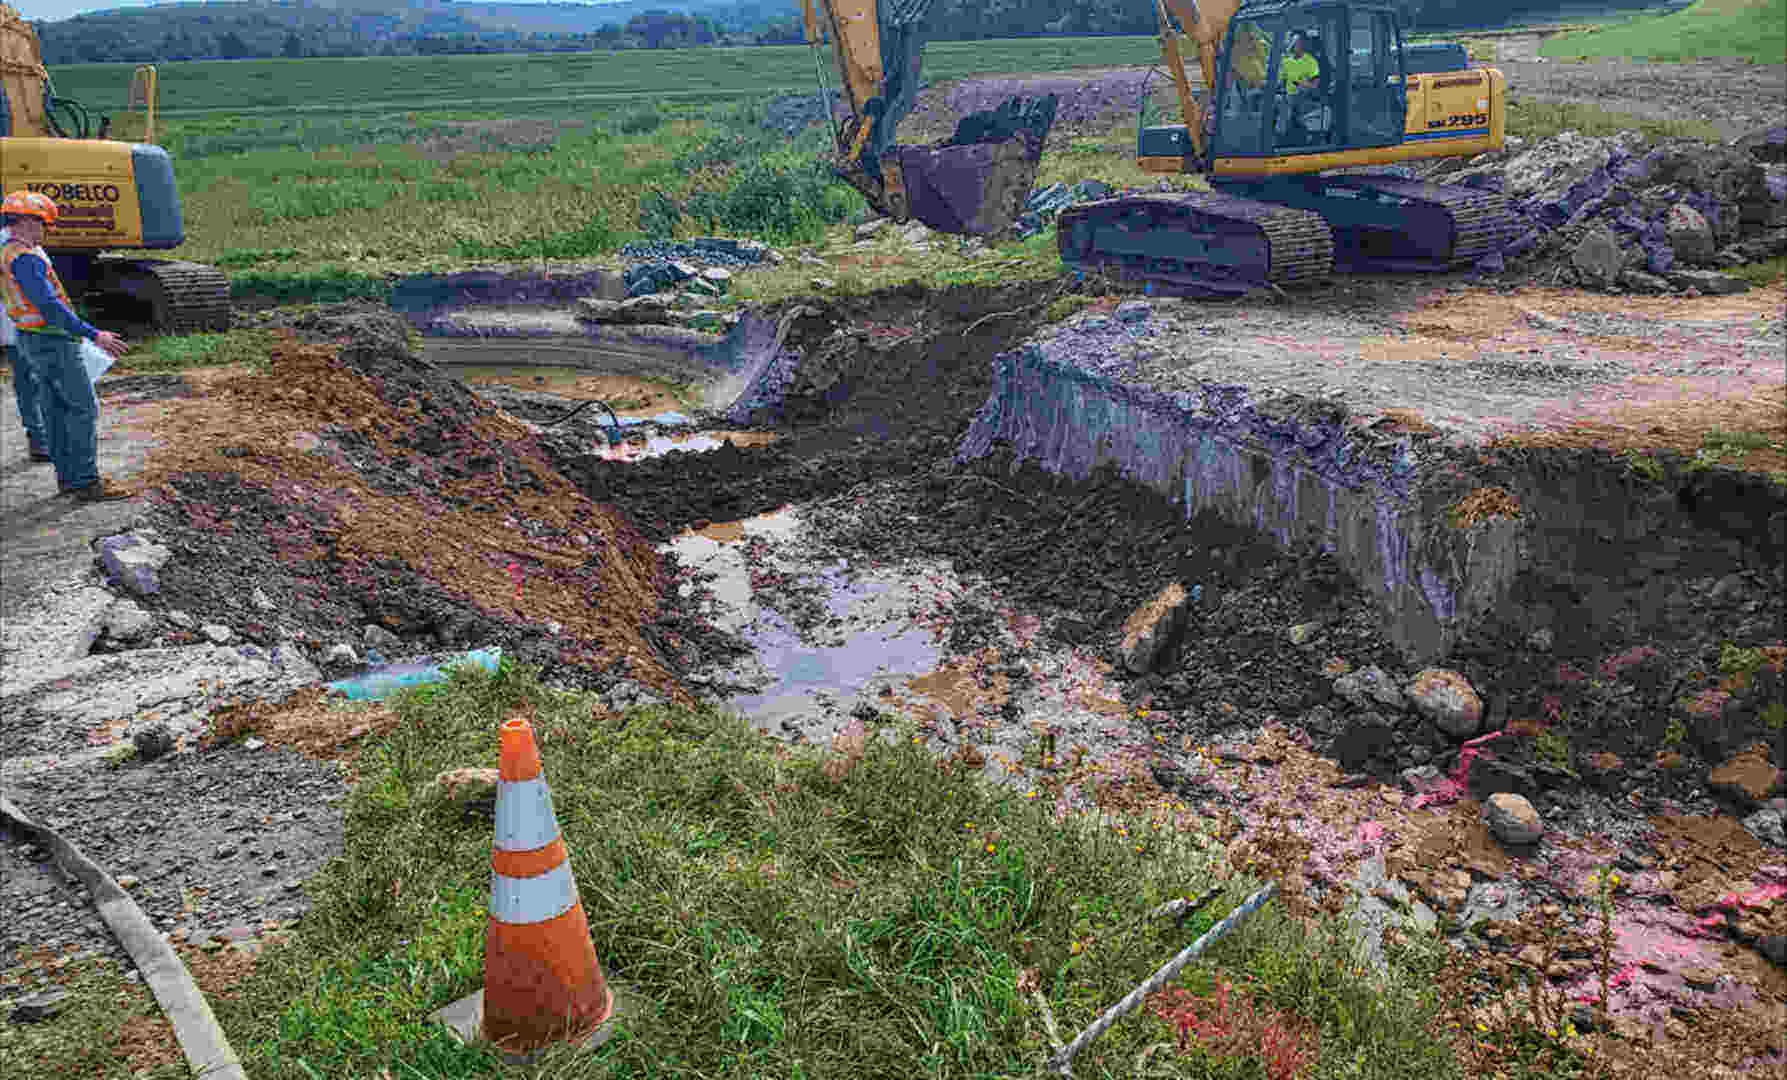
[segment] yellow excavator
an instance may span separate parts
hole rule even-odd
[[[0,191],[27,190],[42,192],[55,201],[60,212],[44,243],[66,288],[78,296],[126,299],[134,303],[149,324],[162,333],[228,329],[230,319],[228,279],[219,269],[191,262],[106,255],[114,250],[170,250],[184,243],[184,222],[170,155],[154,143],[157,88],[153,67],[137,68],[131,88],[132,104],[142,110],[141,142],[110,138],[110,118],[96,117],[78,103],[55,95],[33,27],[12,8],[0,3]]]
[[[830,38],[851,116],[835,130],[837,174],[858,190],[876,211],[898,222],[916,219],[934,230],[954,234],[988,236],[1006,232],[1021,214],[1033,188],[1046,138],[1054,121],[1058,100],[1053,94],[1033,99],[1012,97],[994,109],[961,117],[951,138],[925,147],[895,143],[897,128],[916,100],[929,9],[933,0],[801,0],[806,40],[815,44]]]
[[[1132,195],[1069,207],[1057,217],[1057,246],[1067,266],[1145,282],[1152,291],[1171,293],[1234,293],[1319,279],[1338,269],[1352,272],[1445,270],[1498,253],[1511,223],[1503,196],[1476,188],[1430,184],[1369,168],[1424,158],[1483,153],[1505,144],[1506,89],[1502,72],[1454,63],[1412,73],[1402,37],[1402,6],[1392,0],[1156,0],[1164,65],[1173,78],[1185,123],[1139,130],[1138,163],[1152,171],[1202,174],[1212,190]],[[1195,50],[1203,80],[1202,100],[1195,94],[1183,60]]]
[[[1162,293],[1226,294],[1321,279],[1335,272],[1440,270],[1468,264],[1499,250],[1510,222],[1503,196],[1475,188],[1429,184],[1372,168],[1417,159],[1486,152],[1504,145],[1506,89],[1501,71],[1470,68],[1457,47],[1437,51],[1452,62],[1418,63],[1435,51],[1405,48],[1403,8],[1396,0],[1155,0],[1163,64],[1174,83],[1184,123],[1138,129],[1138,163],[1148,171],[1200,175],[1211,190],[1131,194],[1065,208],[1057,218],[1058,248],[1067,268],[1138,281]],[[942,161],[936,149],[884,148],[905,109],[887,104],[915,91],[924,2],[896,11],[895,0],[804,0],[810,41],[827,31],[836,49],[852,114],[840,134],[838,169],[881,212],[900,221],[912,216],[943,232],[996,232],[1012,225],[1035,176],[1041,144],[1033,128],[966,117],[963,126],[993,141]],[[1185,64],[1195,54],[1202,81],[1201,96]],[[1008,101],[1006,114],[1028,115]],[[972,220],[979,229],[951,228]]]

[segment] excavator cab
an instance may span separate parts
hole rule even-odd
[[[1401,141],[1407,107],[1400,35],[1393,11],[1359,4],[1278,6],[1250,13],[1245,8],[1230,22],[1227,44],[1217,64],[1217,84],[1206,124],[1214,173],[1290,172],[1273,159],[1392,146]]]

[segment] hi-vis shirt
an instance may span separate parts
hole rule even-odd
[[[97,337],[98,330],[74,314],[67,294],[43,248],[28,246],[16,240],[9,240],[0,250],[0,299],[4,300],[7,314],[20,332],[56,333],[79,339]]]

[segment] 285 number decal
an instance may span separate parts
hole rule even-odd
[[[1480,126],[1488,124],[1488,113],[1473,113],[1471,114],[1455,114],[1440,120],[1429,121],[1427,126],[1431,129],[1437,129]]]

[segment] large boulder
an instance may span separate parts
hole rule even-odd
[[[1625,267],[1625,255],[1615,235],[1606,226],[1597,224],[1589,229],[1578,242],[1571,256],[1572,264],[1585,285],[1604,287],[1615,283]]]
[[[1418,712],[1447,734],[1456,738],[1467,738],[1477,734],[1483,718],[1483,704],[1479,695],[1464,676],[1450,669],[1430,668],[1418,673],[1406,689],[1407,697]]]
[[[1139,674],[1149,671],[1161,653],[1184,624],[1189,608],[1190,596],[1181,584],[1174,582],[1165,587],[1151,599],[1133,612],[1125,622],[1117,650],[1119,659],[1129,671]]]
[[[1677,203],[1668,212],[1665,219],[1665,229],[1668,243],[1678,261],[1691,264],[1703,264],[1714,254],[1715,240],[1712,228],[1703,215],[1686,203]]]

